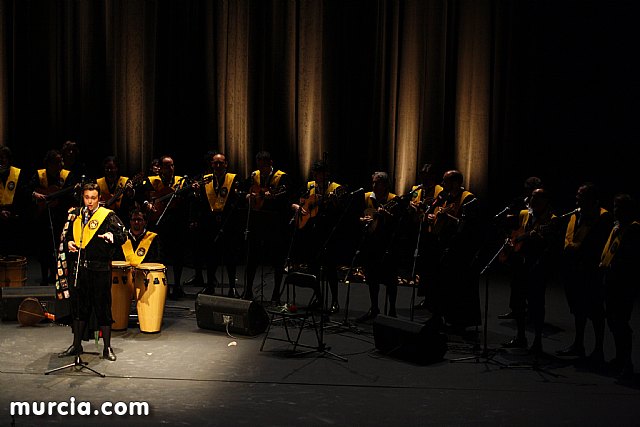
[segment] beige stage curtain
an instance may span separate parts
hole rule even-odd
[[[9,90],[10,86],[10,72],[11,68],[9,58],[13,49],[8,48],[11,46],[11,36],[10,32],[12,17],[12,11],[7,2],[0,1],[0,146],[5,145],[9,145],[9,113],[13,92]]]
[[[105,0],[107,69],[108,82],[111,98],[112,127],[113,149],[125,170],[145,172],[153,155],[152,148],[154,140],[154,126],[156,33],[157,27],[156,13],[158,5],[156,1],[124,0]]]
[[[457,168],[465,174],[465,184],[475,191],[485,191],[487,181],[490,57],[490,2],[486,0],[451,2],[450,1],[393,0],[379,2],[378,40],[377,62],[380,126],[378,134],[380,147],[387,147],[387,167],[395,181],[395,191],[405,193],[414,182],[421,162],[443,162],[435,166],[442,170]],[[447,104],[455,106],[454,133],[446,128]],[[447,152],[447,145],[454,147],[452,163]],[[455,103],[450,98],[449,91],[454,93]]]

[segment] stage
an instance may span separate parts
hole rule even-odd
[[[493,358],[454,363],[450,360],[475,354],[473,349],[483,345],[483,327],[449,335],[448,350],[442,362],[424,366],[386,356],[375,350],[372,323],[326,328],[323,340],[331,352],[348,359],[344,362],[328,353],[314,352],[303,356],[289,357],[286,344],[269,340],[261,353],[262,334],[253,337],[198,328],[194,306],[197,287],[185,288],[190,297],[166,303],[162,331],[157,334],[142,334],[134,325],[126,331],[113,333],[112,344],[118,359],[111,363],[98,357],[103,348],[92,341],[83,343],[85,353],[81,358],[105,377],[71,368],[45,375],[45,371],[73,362],[73,358],[59,359],[57,353],[67,348],[73,338],[69,327],[46,322],[26,328],[13,321],[0,322],[0,425],[31,426],[58,425],[186,425],[581,425],[633,425],[640,419],[638,379],[621,381],[603,371],[593,372],[570,359],[556,358],[553,353],[571,343],[574,322],[568,311],[561,286],[548,288],[544,354],[537,361],[524,350],[499,351]],[[16,415],[10,416],[10,402],[36,402],[91,402],[91,412],[105,402],[148,402],[149,416]],[[496,315],[508,309],[508,282],[495,272],[480,282],[481,299],[484,308],[484,286],[488,282],[490,288],[488,336],[488,348],[492,351],[515,334],[515,321],[497,320]],[[365,284],[351,284],[350,321],[363,314],[368,309],[368,296]],[[401,287],[398,295],[399,318],[408,319],[411,288]],[[340,283],[341,312],[330,319],[343,324],[346,285]],[[640,344],[637,334],[634,339],[634,358],[636,369],[640,369]],[[613,340],[607,329],[605,359],[613,358]],[[271,295],[272,274],[265,268],[265,298]],[[30,262],[28,284],[37,284],[37,266]],[[593,336],[588,324],[586,341],[587,353],[592,348]],[[415,322],[427,321],[427,313],[416,311]],[[640,311],[636,305],[633,322],[638,331]],[[312,340],[312,331],[305,331],[302,339]],[[191,269],[183,277],[190,277]]]

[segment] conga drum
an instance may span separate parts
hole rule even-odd
[[[162,322],[167,292],[166,269],[164,265],[159,263],[142,263],[135,267],[135,294],[137,302],[137,308],[140,331],[146,333],[156,333],[160,331]]]
[[[111,288],[112,306],[111,310],[114,322],[112,325],[112,330],[126,330],[128,326],[129,315],[131,306],[131,301],[134,294],[134,286],[132,273],[132,269],[128,262],[124,261],[112,261],[112,284]]]
[[[27,262],[26,257],[14,255],[0,256],[0,287],[20,287],[25,286],[27,278]]]

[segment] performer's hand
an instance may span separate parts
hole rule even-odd
[[[32,194],[33,199],[38,200],[46,200],[46,195],[39,193],[34,191]]]
[[[109,243],[113,243],[113,233],[111,232],[107,232],[105,233],[97,236],[97,237],[102,239]]]
[[[0,210],[0,218],[4,220],[8,219],[10,216],[10,211],[8,210]]]
[[[73,253],[78,252],[78,247],[75,243],[74,241],[69,241],[68,244],[68,248],[69,252]]]

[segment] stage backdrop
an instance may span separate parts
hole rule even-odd
[[[571,205],[576,184],[585,179],[597,180],[608,189],[623,189],[634,163],[625,152],[631,140],[637,140],[639,75],[635,61],[638,8],[633,1],[483,0],[181,0],[177,1],[129,0],[0,0],[0,142],[13,148],[19,166],[38,168],[45,151],[69,139],[77,140],[85,160],[97,175],[102,156],[116,153],[129,175],[146,168],[151,159],[167,152],[175,157],[177,173],[198,173],[202,167],[202,156],[208,149],[226,151],[233,170],[246,175],[252,170],[254,153],[263,148],[272,152],[279,166],[304,179],[313,160],[325,158],[339,181],[369,188],[371,171],[386,170],[393,176],[395,192],[404,193],[415,180],[417,170],[423,162],[433,162],[440,171],[457,167],[465,174],[466,186],[497,206],[517,193],[527,175],[540,175]]]

